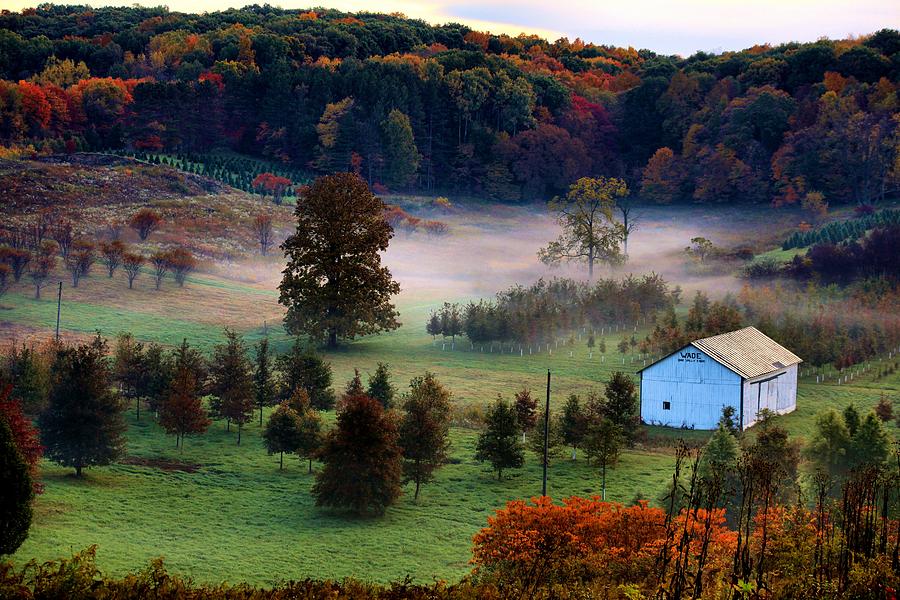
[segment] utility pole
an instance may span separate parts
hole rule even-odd
[[[60,328],[61,301],[62,285],[62,281],[60,281],[58,288],[58,305],[56,325],[56,341],[59,342]]]
[[[548,368],[547,377],[546,400],[544,418],[544,435],[543,458],[543,469],[542,492],[542,496],[547,496],[547,473],[548,457],[549,435],[549,417],[550,395],[550,371]]]

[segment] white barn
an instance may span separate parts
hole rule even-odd
[[[801,359],[752,326],[731,332],[697,340],[640,370],[641,419],[647,424],[700,429],[715,429],[725,406],[733,406],[742,430],[754,425],[762,408],[781,414],[792,412],[796,407],[798,366]]]

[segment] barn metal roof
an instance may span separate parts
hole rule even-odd
[[[727,333],[697,340],[692,344],[708,354],[746,379],[751,379],[802,362],[800,358],[752,326]]]
[[[752,379],[787,367],[802,362],[800,358],[755,328],[751,326],[730,332],[696,340],[690,344],[702,350],[712,358],[746,379]],[[642,371],[672,355],[671,354],[656,360],[639,371]]]

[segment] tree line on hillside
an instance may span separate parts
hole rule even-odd
[[[888,28],[860,38],[755,46],[739,52],[695,53],[687,58],[561,39],[552,43],[534,36],[495,35],[456,24],[433,26],[397,15],[291,10],[257,6],[199,15],[136,7],[85,8],[46,5],[0,16],[0,138],[7,144],[30,144],[38,151],[130,148],[150,152],[201,153],[218,146],[322,173],[351,171],[393,189],[443,190],[507,200],[548,199],[584,175],[618,177],[651,202],[801,202],[808,197],[870,205],[896,196],[898,179],[896,156],[900,33]]]
[[[638,322],[677,305],[680,297],[680,287],[673,288],[659,275],[652,273],[637,277],[629,275],[621,279],[602,279],[590,284],[562,278],[540,280],[528,287],[517,285],[497,293],[494,300],[483,300],[466,304],[445,303],[430,315],[425,330],[432,336],[454,337],[465,335],[473,344],[496,343],[513,343],[525,345],[548,343],[588,328],[592,336],[603,328],[610,331],[612,327],[631,328]]]
[[[819,243],[830,243],[834,244],[848,240],[858,239],[874,228],[900,224],[900,210],[894,209],[886,209],[875,212],[872,207],[862,206],[860,210],[856,210],[856,218],[833,222],[816,229],[810,229],[806,231],[797,231],[791,234],[781,245],[784,250],[807,247]]]

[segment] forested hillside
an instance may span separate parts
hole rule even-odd
[[[505,201],[548,199],[580,176],[620,176],[647,200],[658,202],[816,202],[872,204],[896,196],[900,185],[898,89],[900,85],[900,33],[886,28],[865,38],[757,47],[715,55],[700,52],[687,58],[561,39],[551,43],[533,36],[512,37],[475,31],[458,24],[435,26],[396,15],[251,7],[206,14],[171,13],[164,8],[97,8],[44,5],[18,13],[0,12],[0,142],[13,154],[126,148],[170,153],[203,152],[222,147],[316,172],[357,171],[379,190],[441,192],[477,195]]]

